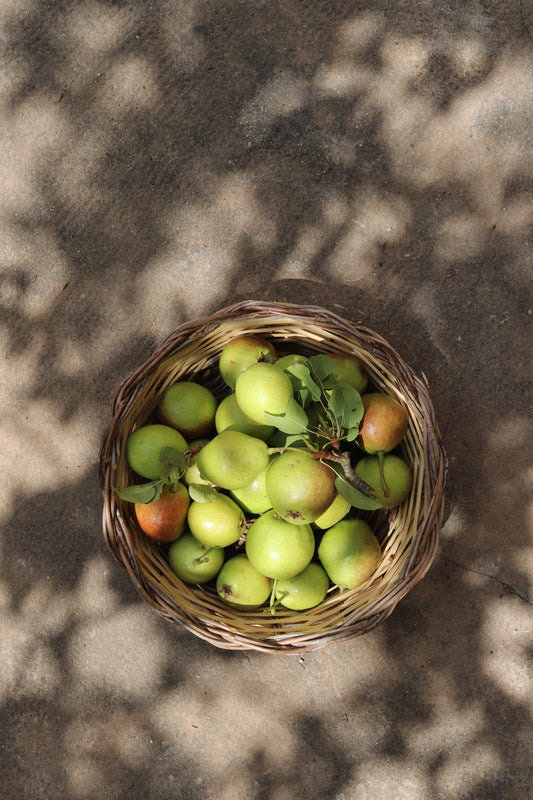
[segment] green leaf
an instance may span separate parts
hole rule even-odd
[[[189,484],[189,494],[192,500],[197,502],[204,503],[214,502],[218,497],[218,492],[214,487],[203,484]]]
[[[283,448],[288,447],[297,447],[308,448],[300,433],[294,434],[288,434],[278,429],[268,440],[268,445],[269,449]]]
[[[311,397],[315,402],[321,399],[321,389],[312,376],[309,368],[307,365],[300,363],[296,363],[289,366],[285,371],[291,376],[296,379],[296,390],[300,389],[302,386],[306,388]]]
[[[355,388],[348,384],[344,383],[339,383],[334,386],[329,398],[328,406],[335,416],[339,425],[341,428],[350,429],[358,428],[360,422],[363,416],[364,409],[360,394]]]
[[[284,414],[280,415],[276,415],[265,412],[264,415],[266,420],[269,424],[274,425],[282,432],[291,434],[302,433],[307,430],[308,422],[308,418],[304,409],[298,404],[294,398],[290,398],[287,408]]]
[[[324,354],[319,354],[309,357],[309,363],[318,380],[323,382],[335,370],[336,366],[335,362],[331,358]]]
[[[308,404],[309,397],[310,395],[309,390],[304,387],[295,390],[295,399],[298,404],[304,409]]]
[[[368,497],[356,488],[347,478],[341,465],[337,463],[328,460],[322,462],[327,464],[337,475],[335,482],[335,486],[337,490],[353,507],[364,510],[377,510],[383,506],[373,497]]]
[[[335,385],[328,399],[328,410],[338,426],[340,427],[344,427],[344,415],[345,407],[344,398],[342,393],[337,385]]]
[[[324,390],[328,393],[330,393],[334,388],[337,384],[334,374],[332,373],[324,379],[323,384]]]
[[[183,454],[177,449],[172,447],[163,447],[160,453],[159,472],[161,480],[166,484],[175,484],[185,474],[187,467],[187,460]]]
[[[344,438],[347,442],[353,442],[357,438],[359,431],[359,427],[357,424],[357,426],[350,429],[348,431]]]
[[[147,483],[135,485],[128,487],[116,488],[115,492],[122,500],[133,503],[139,503],[146,504],[157,500],[161,495],[163,488],[163,481],[159,480],[155,480]]]
[[[355,428],[359,429],[359,424],[364,416],[364,408],[360,393],[352,386],[342,383],[338,385],[343,394],[345,405],[345,414],[344,419],[346,428]]]
[[[353,507],[364,510],[376,510],[382,507],[378,501],[365,495],[353,486],[343,474],[337,477],[335,481],[335,486],[337,490]]]

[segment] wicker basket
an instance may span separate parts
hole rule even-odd
[[[224,309],[209,317],[183,324],[163,342],[151,357],[121,385],[114,401],[111,420],[101,445],[98,467],[104,496],[103,523],[104,537],[117,563],[124,568],[143,599],[164,617],[183,625],[196,635],[220,648],[283,652],[305,652],[368,632],[389,616],[400,599],[425,575],[435,556],[443,512],[447,462],[426,383],[418,378],[386,341],[371,330],[348,321],[323,308],[246,301]],[[129,434],[139,426],[154,420],[154,412],[165,388],[177,380],[192,379],[205,385],[221,398],[225,388],[218,373],[218,355],[230,338],[246,333],[264,334],[271,338],[279,352],[345,352],[359,357],[366,366],[372,388],[392,394],[406,407],[410,419],[409,430],[402,444],[403,455],[413,469],[413,485],[409,498],[398,508],[366,514],[382,545],[383,557],[373,577],[358,589],[340,594],[334,587],[320,605],[307,611],[295,612],[279,607],[274,617],[268,610],[238,611],[222,603],[211,585],[193,586],[182,583],[169,567],[165,547],[157,544],[144,535],[137,526],[132,505],[117,499],[113,488],[131,483],[132,477],[125,458],[125,443]]]

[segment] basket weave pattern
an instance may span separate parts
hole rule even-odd
[[[307,652],[333,641],[342,641],[373,629],[389,616],[400,599],[425,575],[435,556],[444,506],[447,462],[426,383],[415,375],[399,355],[381,336],[319,307],[251,302],[232,305],[209,317],[185,323],[172,333],[143,365],[121,385],[114,399],[111,419],[101,444],[98,467],[103,493],[103,529],[106,542],[117,563],[127,571],[140,596],[162,616],[186,626],[191,632],[216,646],[228,649],[252,649],[269,652]],[[361,588],[340,594],[334,587],[320,605],[307,611],[294,612],[279,606],[274,616],[266,609],[238,611],[222,603],[213,587],[185,585],[171,570],[163,548],[144,535],[136,523],[133,505],[118,499],[113,489],[133,482],[125,455],[125,442],[134,429],[154,420],[154,413],[166,387],[179,380],[194,380],[209,387],[220,399],[228,391],[218,373],[218,356],[230,339],[246,333],[264,335],[271,339],[280,354],[297,351],[306,355],[322,352],[340,352],[355,355],[365,364],[372,389],[393,395],[407,409],[410,426],[402,444],[402,454],[413,470],[413,485],[409,498],[399,507],[387,511],[358,513],[369,521],[382,545],[383,554],[376,573]]]

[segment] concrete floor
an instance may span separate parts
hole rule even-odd
[[[0,73],[1,209],[1,447],[2,453],[0,561],[0,794],[4,800],[465,800],[527,800],[533,783],[532,468],[531,376],[533,165],[533,7],[528,0],[265,2],[206,1],[4,0],[0,11],[3,66]],[[446,515],[438,554],[429,573],[375,632],[304,656],[221,651],[167,622],[146,607],[106,551],[101,530],[101,495],[96,473],[98,448],[117,386],[179,324],[244,298],[318,304],[381,332],[413,367],[427,376],[450,462]]]

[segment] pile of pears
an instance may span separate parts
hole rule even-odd
[[[412,487],[412,470],[398,451],[410,420],[404,406],[390,395],[369,389],[367,374],[361,360],[347,353],[279,353],[273,342],[260,335],[236,335],[219,353],[218,369],[226,389],[221,398],[196,380],[180,380],[165,388],[153,421],[135,429],[126,440],[126,458],[135,478],[132,485],[114,490],[121,499],[134,504],[136,522],[144,534],[162,545],[171,568],[183,582],[194,585],[211,584],[223,603],[240,610],[264,608],[274,615],[279,605],[297,612],[318,606],[330,591],[355,590],[377,573],[383,550],[368,521],[357,516],[359,512],[393,508],[406,500]]]

